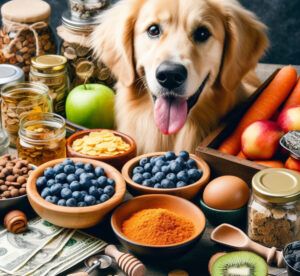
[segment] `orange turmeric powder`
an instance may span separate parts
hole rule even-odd
[[[195,231],[195,227],[192,221],[186,218],[168,210],[160,208],[155,209],[145,209],[133,214],[130,218],[123,222],[122,227],[122,232],[130,239],[137,242],[148,245],[168,245],[178,243],[184,241],[188,239],[193,235]]]

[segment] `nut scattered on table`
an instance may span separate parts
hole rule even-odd
[[[26,215],[22,212],[18,210],[13,210],[6,214],[6,215],[4,218],[4,225],[5,227],[8,231],[16,234],[24,232],[27,228],[27,219]]]

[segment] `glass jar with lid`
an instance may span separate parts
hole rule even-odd
[[[69,4],[72,16],[77,17],[82,19],[86,19],[92,17],[98,16],[102,9],[107,5],[109,1],[107,0],[69,0]]]
[[[96,20],[92,19],[79,19],[72,16],[70,12],[67,11],[63,13],[62,20],[62,25],[57,28],[57,34],[62,40],[60,51],[62,55],[66,57],[68,61],[71,84],[72,87],[88,82],[93,83],[101,83],[112,87],[115,81],[109,69],[100,61],[94,59],[90,43],[89,37],[94,27],[98,24]]]
[[[0,63],[5,63],[15,65],[21,68],[24,72],[27,79],[30,68],[31,57],[56,52],[56,48],[55,39],[48,22],[50,17],[51,9],[49,4],[40,0],[12,0],[2,5],[1,9],[2,21],[3,25],[0,31]]]
[[[248,206],[248,236],[253,240],[268,247],[274,247],[281,249],[287,244],[296,240],[300,240],[300,174],[294,171],[286,169],[275,169],[271,168],[260,171],[252,178],[252,187],[253,191],[251,199]]]
[[[20,159],[27,160],[31,164],[37,165],[37,166],[54,159],[62,158],[66,158],[66,143],[65,139],[66,133],[65,121],[64,118],[57,114],[53,113],[31,113],[23,117],[20,122],[19,137],[17,144],[18,156]]]
[[[57,113],[63,116],[65,115],[65,102],[67,94],[69,91],[69,80],[66,65],[68,60],[64,57],[59,55],[44,55],[32,58],[32,63],[29,77],[30,81],[44,83],[49,89],[49,96],[51,97],[53,105],[53,112]]]

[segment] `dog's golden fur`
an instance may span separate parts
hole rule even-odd
[[[257,83],[251,72],[269,44],[265,32],[265,26],[250,12],[246,10],[234,0],[122,0],[103,15],[101,22],[92,35],[92,42],[95,53],[111,70],[118,80],[116,87],[117,92],[115,109],[117,129],[130,135],[136,140],[139,153],[169,150],[186,150],[193,151],[202,140],[234,106],[246,98]],[[209,72],[209,79],[197,102],[188,115],[185,125],[177,134],[169,135],[163,135],[157,128],[154,122],[152,94],[158,93],[156,81],[153,75],[158,66],[163,60],[174,59],[182,61],[188,69],[187,91],[185,92],[189,97],[194,93]],[[196,44],[191,38],[192,29],[199,25],[206,25],[212,34],[206,43]],[[163,24],[164,34],[157,40],[150,40],[146,33],[147,28],[152,23]]]

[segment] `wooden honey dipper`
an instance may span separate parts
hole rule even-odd
[[[144,276],[145,274],[145,267],[138,259],[131,255],[127,253],[123,253],[118,250],[115,245],[108,245],[105,249],[105,254],[106,254],[114,258],[118,264],[121,269],[129,276]]]

